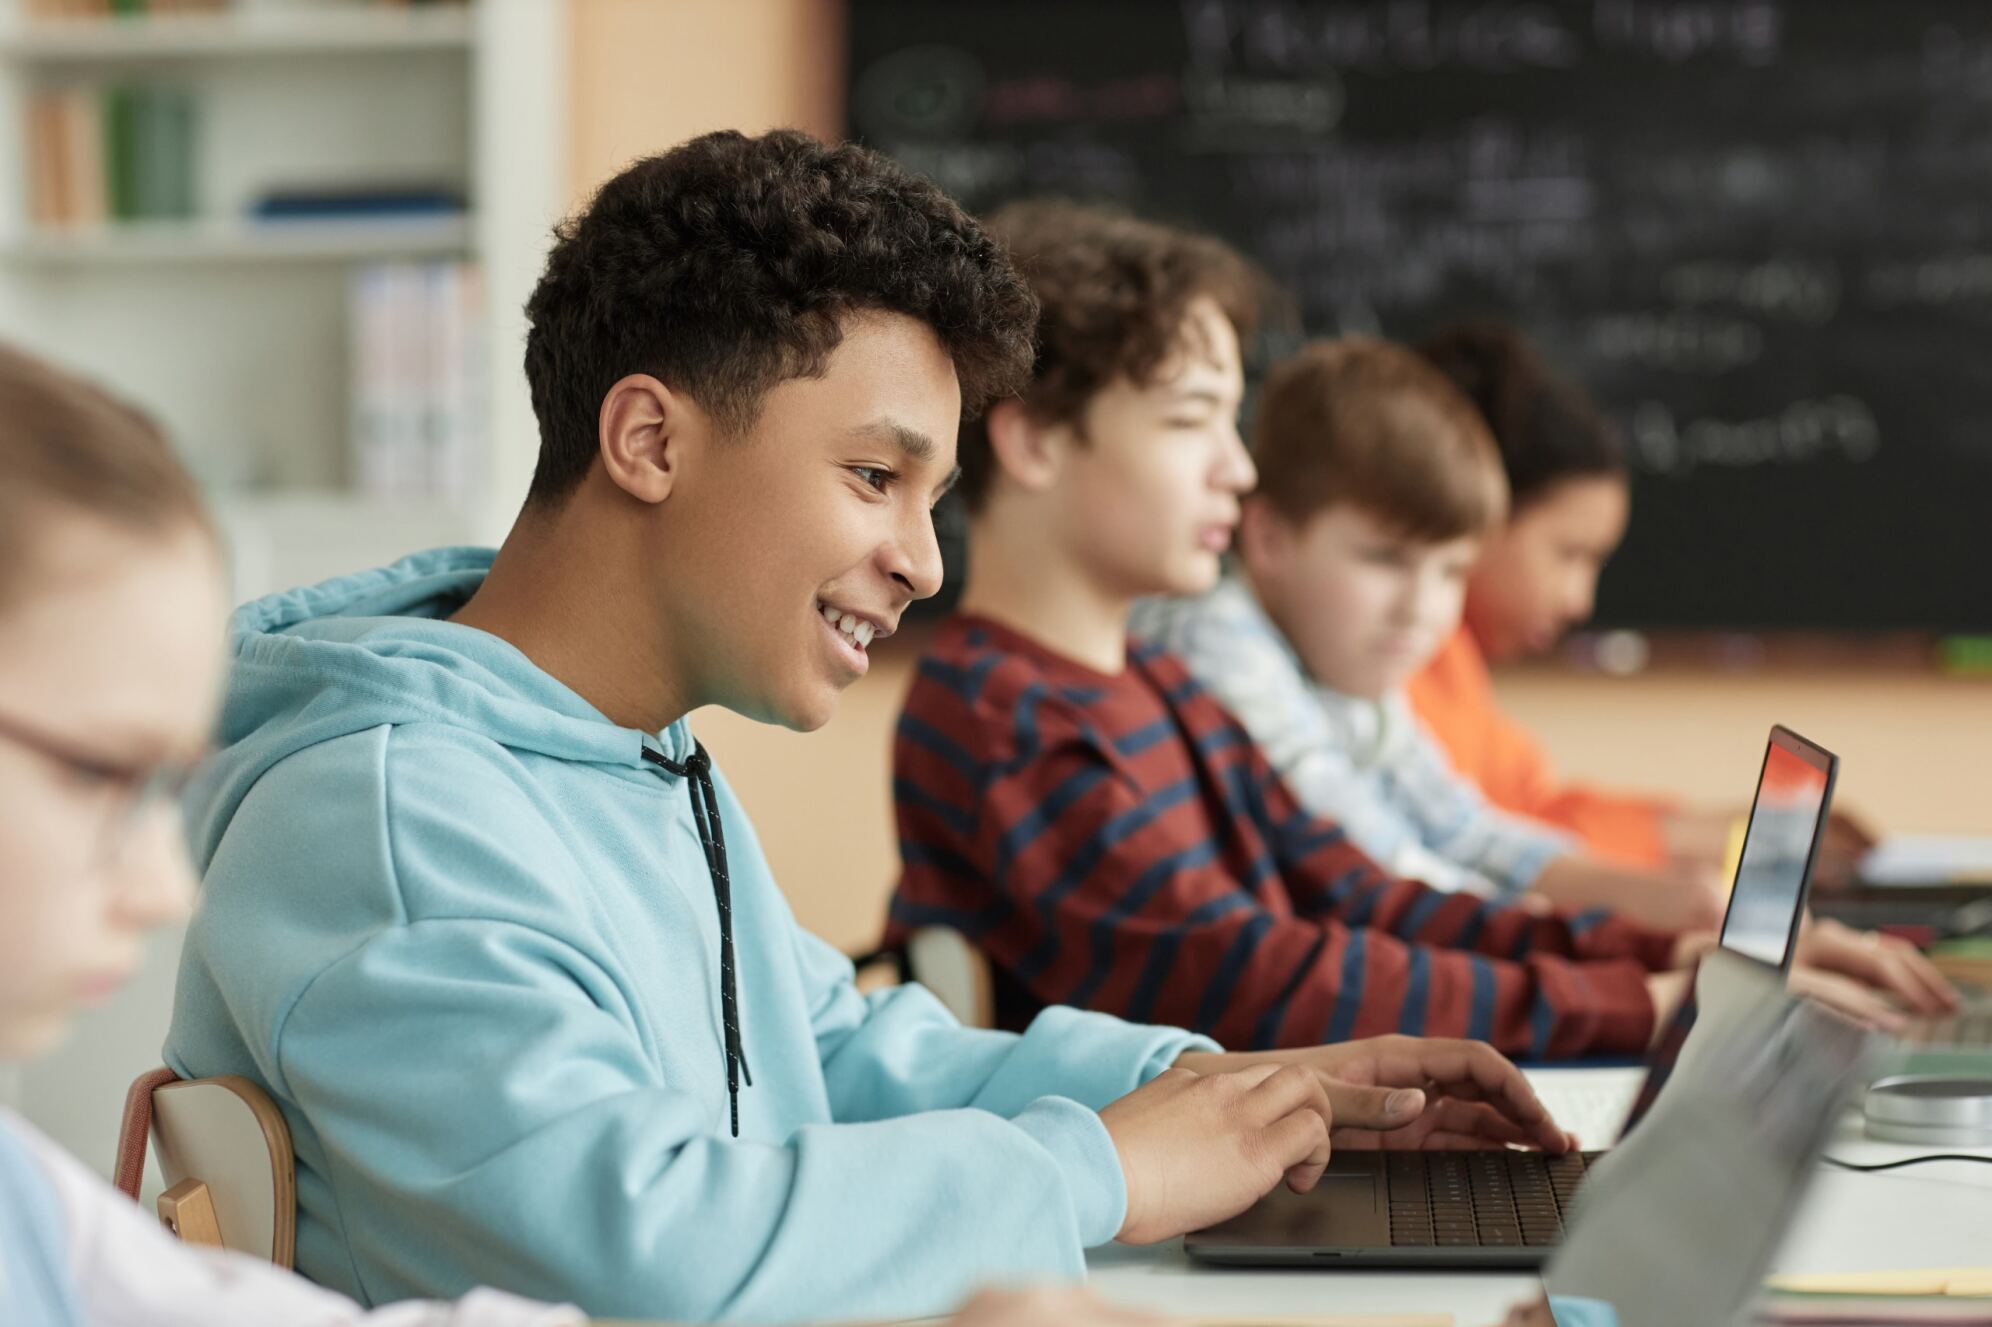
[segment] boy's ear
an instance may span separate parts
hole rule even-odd
[[[1238,553],[1248,569],[1264,571],[1277,566],[1284,561],[1293,541],[1294,531],[1286,519],[1261,495],[1249,495],[1242,500],[1238,536]]]
[[[1043,492],[1055,483],[1060,466],[1060,449],[1048,428],[1032,418],[1023,403],[1013,399],[1005,399],[992,404],[984,415],[984,428],[998,465],[1007,478],[1030,492]]]
[[[695,408],[690,401],[650,375],[632,373],[616,382],[603,397],[598,420],[598,452],[609,479],[625,492],[643,502],[656,503],[666,500],[684,463],[687,433]]]

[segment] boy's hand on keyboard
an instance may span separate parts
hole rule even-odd
[[[1330,1130],[1338,1116],[1373,1128],[1414,1120],[1425,1103],[1421,1093],[1336,1083],[1296,1065],[1261,1064],[1206,1074],[1174,1067],[1099,1111],[1120,1159],[1128,1193],[1126,1215],[1119,1240],[1141,1245],[1166,1239],[1222,1221],[1245,1210],[1284,1179],[1295,1192],[1306,1192],[1317,1183],[1330,1157]]]
[[[1179,1058],[1176,1065],[1206,1073],[1254,1065],[1303,1066],[1332,1084],[1356,1084],[1382,1088],[1417,1088],[1424,1092],[1424,1109],[1398,1126],[1385,1129],[1341,1115],[1332,1138],[1335,1145],[1352,1149],[1464,1149],[1497,1147],[1515,1143],[1560,1153],[1576,1146],[1573,1138],[1555,1124],[1520,1070],[1485,1042],[1392,1035],[1318,1047],[1222,1054],[1190,1052]]]
[[[1795,965],[1844,978],[1887,997],[1912,1013],[1929,1015],[1953,1012],[1961,1005],[1958,992],[1917,949],[1901,939],[1875,932],[1858,932],[1838,922],[1807,917],[1795,951]],[[1857,1010],[1842,1010],[1860,1016]]]
[[[1906,1016],[1879,993],[1844,975],[1804,966],[1794,966],[1786,978],[1787,989],[1792,993],[1811,999],[1864,1026],[1891,1034],[1899,1034],[1906,1026]]]

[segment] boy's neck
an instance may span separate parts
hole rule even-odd
[[[507,536],[480,588],[450,620],[497,636],[521,651],[533,664],[583,698],[619,726],[658,733],[694,708],[685,666],[644,629],[648,599],[641,586],[621,583],[631,569],[646,565],[636,548],[620,547],[635,536],[610,514],[581,518],[577,499],[552,514],[524,512]]]
[[[1048,548],[1042,536],[1021,529],[1021,523],[977,520],[971,523],[969,568],[957,611],[995,620],[1074,662],[1105,675],[1117,675],[1125,669],[1127,630],[1133,600],[1106,590],[1058,550]]]

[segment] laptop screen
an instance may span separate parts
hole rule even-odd
[[[1782,970],[1789,963],[1813,859],[1829,805],[1837,761],[1834,756],[1783,727],[1775,727],[1769,741],[1720,938],[1722,947]]]
[[[1835,756],[1780,725],[1772,730],[1721,936],[1723,948],[1779,970],[1787,966],[1805,898],[1813,856],[1830,801],[1838,764]],[[1624,1138],[1641,1121],[1666,1084],[1697,1018],[1696,999],[1691,990],[1646,1053],[1648,1072],[1620,1134]]]

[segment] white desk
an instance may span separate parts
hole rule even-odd
[[[1190,1262],[1177,1241],[1147,1249],[1102,1248],[1089,1257],[1090,1283],[1109,1300],[1170,1313],[1202,1316],[1241,1313],[1276,1315],[1340,1312],[1450,1312],[1458,1327],[1487,1327],[1500,1322],[1508,1306],[1539,1294],[1540,1282],[1531,1275],[1216,1268]],[[1939,1267],[1992,1264],[1992,1165],[1941,1163],[1876,1174],[1856,1174],[1823,1167],[1775,1265],[1779,1272],[1811,1272]],[[1828,1153],[1865,1164],[1952,1149],[1876,1143],[1862,1138],[1858,1115],[1849,1114]]]

